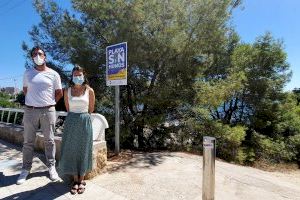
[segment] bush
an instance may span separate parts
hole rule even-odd
[[[216,151],[218,157],[228,161],[232,161],[242,163],[249,157],[244,154],[248,152],[243,150],[242,144],[245,139],[246,133],[246,127],[238,125],[234,127],[211,120],[207,120],[203,123],[196,123],[191,120],[188,125],[190,128],[189,132],[198,134],[188,134],[192,142],[193,150],[202,150],[203,136],[211,136],[216,138]]]
[[[297,135],[289,137],[288,142],[289,149],[295,154],[295,158],[298,163],[299,167],[300,165],[300,134]]]
[[[239,163],[243,163],[246,157],[246,156],[243,151],[241,146],[243,141],[244,141],[246,134],[245,129],[246,131],[246,128],[242,126],[231,127],[227,125],[218,124],[218,126],[219,130],[217,131],[218,135],[216,135],[217,141],[217,153],[219,157],[224,159],[228,161],[234,161]]]
[[[249,147],[242,147],[238,149],[238,152],[236,157],[235,160],[237,163],[242,164],[252,165],[255,162],[256,158],[255,150],[253,148]]]
[[[288,162],[297,160],[296,159],[297,153],[297,151],[295,148],[295,146],[298,141],[295,137],[294,140],[289,139],[285,140],[283,137],[275,139],[256,133],[254,133],[253,136],[253,140],[255,144],[256,148],[256,155],[258,159],[264,159],[269,160],[269,161],[278,163],[282,161]],[[292,140],[295,144],[291,145]]]
[[[4,99],[0,98],[0,107],[8,108],[12,108],[16,107],[15,103],[13,102],[11,102],[6,99]]]

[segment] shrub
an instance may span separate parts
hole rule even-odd
[[[286,161],[287,162],[296,160],[297,152],[294,146],[293,145],[289,145],[289,139],[287,140],[281,137],[276,139],[271,138],[254,132],[253,136],[253,140],[255,144],[256,148],[256,154],[257,158],[269,160],[269,161],[278,163],[282,161]],[[290,140],[290,144],[293,141],[297,144],[297,139],[295,138],[296,139]]]
[[[289,137],[288,141],[288,145],[291,152],[292,151],[293,154],[295,154],[295,158],[298,163],[299,167],[300,165],[300,134],[297,134],[297,135]]]
[[[231,127],[228,125],[217,124],[219,129],[216,136],[217,140],[217,154],[222,158],[228,161],[234,161],[236,162],[243,163],[246,157],[241,147],[243,141],[244,141],[246,134],[245,129],[246,131],[246,128],[242,126]]]
[[[11,102],[6,99],[0,98],[0,107],[8,108],[12,108],[16,106],[14,102]]]
[[[246,151],[243,151],[242,144],[245,139],[246,133],[246,127],[238,125],[234,127],[218,122],[210,120],[207,120],[203,123],[197,123],[190,121],[190,132],[195,134],[187,134],[189,135],[193,145],[193,149],[202,150],[203,136],[211,136],[216,138],[216,151],[218,157],[228,161],[232,161],[240,163],[243,163],[246,158],[247,160],[247,155],[245,155]]]

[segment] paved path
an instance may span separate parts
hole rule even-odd
[[[192,200],[201,199],[202,177],[202,157],[183,153],[168,152],[146,153],[136,153],[125,162],[116,160],[110,161],[107,168],[107,172],[87,182],[87,188],[84,194],[72,196],[69,192],[69,186],[62,182],[51,182],[48,176],[43,155],[36,153],[34,160],[33,168],[29,179],[22,185],[16,185],[15,183],[21,167],[21,160],[22,156],[20,148],[0,140],[0,199],[28,199],[33,200],[44,199],[60,199],[125,200]],[[289,199],[296,200],[300,200],[300,170],[292,173],[267,172],[253,168],[240,166],[217,161],[216,164],[216,200],[285,200]]]

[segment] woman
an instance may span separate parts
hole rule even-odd
[[[61,156],[59,167],[61,173],[71,175],[73,176],[73,183],[70,192],[73,194],[82,194],[85,190],[85,186],[84,177],[87,172],[91,171],[92,167],[92,150],[93,140],[92,142],[93,134],[90,113],[94,112],[95,97],[93,89],[87,84],[84,71],[80,66],[76,65],[72,71],[72,79],[69,88],[65,89],[64,96],[65,105],[68,112],[64,126],[64,132],[62,137]]]

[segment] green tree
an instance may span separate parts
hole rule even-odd
[[[266,124],[259,124],[266,122],[264,116],[272,118],[272,113],[275,114],[277,104],[284,98],[283,88],[291,76],[288,63],[286,61],[286,53],[284,52],[282,42],[276,40],[268,33],[263,36],[258,38],[253,44],[239,44],[229,41],[228,46],[233,46],[233,49],[228,52],[226,61],[216,62],[217,66],[222,66],[225,70],[221,71],[221,74],[213,74],[212,79],[202,79],[195,84],[198,91],[199,103],[205,105],[211,112],[212,118],[220,120],[224,123],[233,125],[239,123],[247,125],[252,124],[254,129],[266,127]],[[212,72],[217,72],[214,67]],[[215,60],[212,65],[214,66]]]
[[[276,40],[272,37],[270,33],[268,33],[263,36],[258,38],[252,46],[242,46],[241,49],[237,49],[234,56],[234,61],[236,66],[242,67],[241,69],[245,71],[247,79],[245,83],[246,87],[243,91],[241,98],[244,103],[248,118],[251,124],[251,128],[258,132],[262,132],[267,135],[271,136],[274,132],[272,121],[276,118],[276,112],[278,109],[278,105],[284,98],[283,87],[289,81],[291,74],[289,70],[289,66],[286,60],[287,56],[283,49],[283,45],[282,41]],[[245,51],[242,49],[244,48],[248,49]]]
[[[300,88],[295,88],[294,87],[293,92],[297,97],[297,105],[299,105],[300,101]]]
[[[76,63],[86,68],[91,85],[95,89],[100,109],[111,113],[111,89],[106,87],[104,74],[105,68],[105,46],[124,41],[128,41],[128,85],[121,88],[121,113],[123,122],[124,138],[129,146],[133,144],[133,140],[137,135],[140,148],[151,146],[149,138],[154,138],[156,133],[161,131],[163,122],[172,118],[179,105],[184,102],[193,103],[195,93],[192,87],[197,74],[203,66],[201,59],[206,57],[208,58],[215,54],[214,50],[227,38],[227,34],[230,30],[228,23],[233,8],[239,5],[241,1],[223,0],[225,1],[205,0],[164,1],[152,0],[147,1],[139,0],[129,1],[121,0],[113,1],[93,0],[89,1],[79,0],[73,0],[72,3],[77,15],[72,15],[67,11],[63,11],[52,1],[35,0],[34,5],[42,20],[38,26],[34,26],[30,33],[34,42],[45,48],[55,62],[64,63]],[[146,135],[145,130],[150,130]],[[107,109],[103,109],[104,104]]]
[[[23,91],[19,93],[18,94],[16,97],[16,102],[23,106],[24,104],[25,106],[25,96]]]
[[[11,100],[11,95],[8,94],[4,92],[0,92],[0,107],[8,108],[12,108],[16,107],[15,103]]]
[[[284,132],[289,132],[288,124],[295,134],[297,129],[297,120],[292,118],[298,114],[293,112],[283,113],[287,110],[281,108],[290,104],[285,103],[287,100],[283,88],[285,84],[289,79],[291,75],[284,50],[282,42],[274,39],[269,32],[267,33],[259,38],[252,44],[240,44],[238,37],[233,34],[227,38],[226,42],[220,47],[216,47],[216,52],[221,52],[220,55],[214,54],[207,62],[208,67],[204,73],[200,74],[194,86],[197,92],[193,118],[199,125],[192,126],[200,135],[204,133],[216,136],[221,143],[221,147],[220,151],[225,152],[229,148],[224,148],[234,141],[226,140],[226,130],[225,126],[227,123],[231,127],[242,126],[247,133],[246,137],[239,137],[239,133],[230,139],[241,138],[239,146],[235,146],[237,151],[242,153],[231,153],[230,156],[220,155],[229,160],[239,160],[241,163],[247,156],[242,156],[243,152],[243,145],[247,147],[251,147],[255,146],[252,134],[257,133],[276,139],[276,135],[280,137],[284,136]],[[217,134],[218,130],[222,130],[224,134]],[[284,141],[280,138],[279,140],[285,145]],[[222,55],[222,59],[215,59]],[[293,158],[286,156],[287,160]],[[251,150],[251,155],[256,151]],[[235,131],[231,130],[233,135]],[[217,125],[221,123],[224,125]]]

